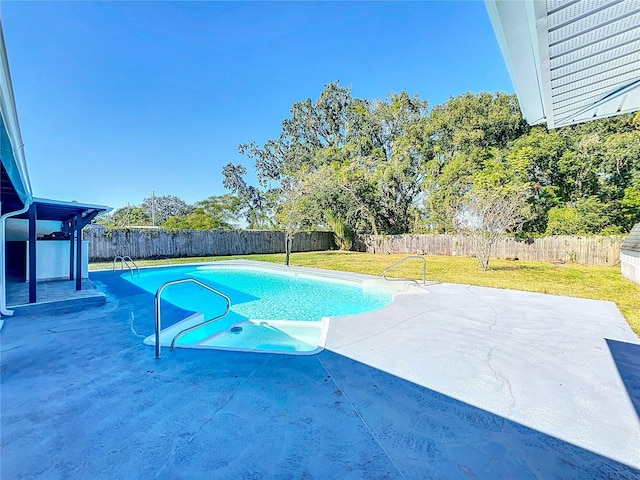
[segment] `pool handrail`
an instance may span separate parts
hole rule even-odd
[[[427,265],[426,261],[423,256],[419,255],[410,255],[391,265],[383,270],[382,275],[384,279],[389,281],[390,279],[386,277],[386,273],[390,270],[410,259],[418,259],[422,260],[423,264],[423,285],[426,285],[426,275]]]
[[[204,283],[194,278],[189,277],[180,279],[168,281],[159,287],[155,295],[155,350],[156,358],[159,359],[161,347],[160,343],[161,321],[161,295],[165,288],[169,286],[182,283],[191,282],[196,284],[222,297],[226,300],[227,305],[224,313],[218,316],[187,328],[175,335],[171,343],[170,350],[174,352],[176,342],[180,337],[196,329],[220,319],[226,316],[229,312],[231,308],[231,301],[229,297],[223,293]]]
[[[136,273],[139,278],[140,274],[139,269],[137,265],[133,259],[129,256],[116,256],[113,261],[113,266],[112,271],[116,271],[116,264],[119,259],[121,262],[121,270],[123,270],[125,265],[127,266],[130,272],[132,277],[134,276],[134,268]],[[133,266],[133,269],[129,263],[130,261]]]

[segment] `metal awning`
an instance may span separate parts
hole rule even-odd
[[[81,219],[83,224],[87,224],[94,218],[99,215],[110,211],[111,207],[73,202],[55,200],[33,197],[33,201],[31,205],[36,209],[38,220],[51,220],[63,222],[67,222],[73,219]],[[28,218],[29,213],[25,212],[20,215],[17,215],[13,218],[19,218],[24,219]]]
[[[83,223],[89,223],[92,219],[101,214],[110,211],[111,207],[97,205],[46,199],[34,197],[33,202],[36,208],[38,220],[57,220],[65,222],[77,217],[82,219]]]
[[[55,220],[61,222],[61,231],[67,234],[70,248],[69,262],[69,279],[72,280],[75,275],[76,285],[76,290],[82,290],[82,229],[98,215],[109,211],[110,207],[38,198],[34,198],[28,211],[21,215],[28,219],[29,225],[28,254],[29,260],[28,264],[29,274],[29,303],[35,303],[36,299],[37,259],[36,236],[38,220]]]
[[[526,120],[531,124],[546,123],[549,129],[640,110],[640,1],[636,0],[484,0]]]

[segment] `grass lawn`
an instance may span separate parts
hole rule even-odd
[[[640,286],[622,277],[619,267],[600,267],[571,264],[561,265],[539,262],[492,260],[490,270],[486,272],[479,270],[476,259],[463,257],[425,256],[427,263],[427,280],[432,281],[511,289],[611,301],[615,302],[635,333],[640,337]],[[389,255],[336,251],[296,253],[291,256],[291,265],[347,271],[375,275],[380,275],[383,269],[407,256],[405,254]],[[284,263],[284,254],[186,258],[159,260],[142,260],[135,262],[140,266],[163,265],[235,259],[240,258],[278,263]],[[422,261],[410,260],[390,272],[389,276],[417,279],[422,279]],[[112,269],[112,262],[90,264],[90,270]]]

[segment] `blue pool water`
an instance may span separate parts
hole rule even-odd
[[[316,349],[322,336],[326,334],[321,323],[322,318],[356,314],[378,309],[390,303],[393,297],[389,289],[383,288],[365,288],[361,283],[320,277],[304,274],[258,268],[241,265],[209,265],[199,266],[174,267],[142,270],[139,277],[122,276],[127,280],[153,294],[167,281],[190,277],[198,280],[227,295],[231,300],[231,313],[223,319],[186,335],[177,342],[181,346],[215,347],[245,350],[286,351],[310,351]],[[192,282],[169,286],[164,292],[162,298],[185,310],[202,313],[205,319],[213,318],[223,312],[226,304],[224,300]]]

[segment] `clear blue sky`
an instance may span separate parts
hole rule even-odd
[[[243,163],[252,171],[252,162],[237,153],[237,144],[276,138],[293,102],[308,98],[317,99],[325,84],[338,79],[343,86],[351,86],[354,97],[374,99],[405,90],[436,105],[467,91],[514,92],[483,2],[216,2],[34,2],[2,1],[0,5],[27,161],[34,196],[121,207],[140,203],[155,190],[156,195],[175,195],[191,203],[223,192],[221,170],[226,162]]]

